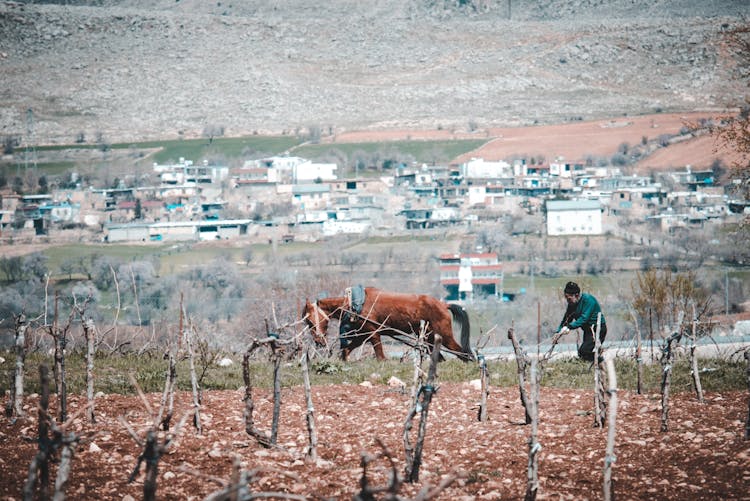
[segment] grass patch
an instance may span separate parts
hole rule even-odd
[[[70,259],[73,255],[86,261],[96,256],[102,255],[120,259],[126,262],[140,260],[149,259],[153,257],[160,257],[168,252],[171,245],[167,244],[152,244],[147,246],[139,245],[99,244],[65,244],[67,245],[50,246],[46,247],[42,252],[48,259],[47,266],[54,274],[59,269],[60,265],[65,259]]]
[[[106,355],[99,353],[95,361],[95,391],[107,394],[130,394],[134,392],[128,374],[132,373],[145,392],[159,392],[163,389],[168,362],[159,355],[149,354]],[[310,364],[312,385],[355,384],[370,380],[373,384],[386,384],[393,375],[408,384],[412,381],[413,365],[395,360],[378,361],[374,359],[352,362],[324,358],[312,360]],[[721,359],[700,359],[701,383],[705,392],[737,391],[746,389],[745,364]],[[547,387],[589,390],[593,384],[593,373],[589,363],[573,359],[555,360],[548,364],[543,375],[542,386]],[[243,387],[241,357],[235,355],[233,365],[228,367],[208,366],[201,384],[203,390],[235,390]],[[464,382],[479,378],[479,369],[477,364],[451,359],[439,364],[438,377],[439,382]],[[85,394],[85,360],[82,352],[72,352],[66,359],[66,379],[69,393],[74,394]],[[494,361],[488,361],[491,387],[514,387],[518,385],[516,361]],[[42,362],[52,367],[52,357],[33,352],[26,357],[25,393],[39,392],[38,369]],[[673,365],[671,392],[693,392],[688,359],[678,359]],[[616,366],[618,389],[636,391],[636,366],[633,360],[617,359]],[[251,363],[251,379],[254,387],[270,389],[273,384],[272,366],[267,360],[259,359]],[[659,393],[661,383],[661,365],[656,363],[644,365],[642,390],[646,393]],[[0,393],[4,394],[8,391],[16,357],[8,350],[0,353],[5,360],[0,364]],[[283,387],[303,385],[301,369],[296,361],[288,361],[282,367]],[[177,384],[179,389],[187,391],[191,389],[188,361],[182,360],[177,367]],[[199,374],[203,365],[197,363]]]
[[[149,161],[161,163],[177,162],[180,157],[196,161],[209,156],[222,156],[228,158],[235,158],[260,154],[269,155],[282,154],[301,142],[297,139],[289,136],[252,136],[236,138],[214,138],[211,142],[206,138],[190,140],[180,140],[136,143],[135,147],[148,148],[162,148]]]
[[[29,166],[34,168],[42,175],[59,175],[71,170],[75,170],[76,163],[72,161],[58,161],[54,162],[38,162]],[[15,175],[16,171],[23,173],[25,169],[25,165],[19,161],[16,163],[7,163],[9,162],[0,163],[0,172],[4,172],[8,176]]]
[[[208,138],[118,143],[106,145],[110,149],[117,150],[138,149],[159,150],[147,161],[161,163],[176,162],[182,157],[196,162],[201,159],[210,156],[236,158],[258,154],[275,155],[284,153],[300,143],[299,139],[289,136],[250,136],[235,138],[215,138],[210,142]],[[99,150],[103,147],[98,144],[68,144],[64,145],[48,145],[34,147],[37,151],[90,150]]]
[[[345,143],[301,145],[293,150],[295,155],[315,160],[330,157],[332,152],[340,152],[350,156],[361,152],[369,154],[381,151],[387,159],[388,156],[399,157],[410,156],[420,162],[448,161],[477,148],[486,143],[486,140],[439,140],[435,141],[397,141],[362,143]]]

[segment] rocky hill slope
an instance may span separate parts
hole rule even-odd
[[[380,0],[372,3],[355,0],[244,0],[240,2],[193,0],[60,1],[56,2],[0,2],[0,135],[17,135],[36,143],[72,142],[79,133],[112,142],[137,139],[198,136],[210,128],[229,135],[290,132],[316,127],[326,131],[395,128],[466,128],[554,123],[663,111],[713,110],[739,105],[747,91],[748,73],[727,41],[728,34],[747,23],[748,2],[724,0],[550,0]]]

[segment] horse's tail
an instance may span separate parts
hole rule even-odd
[[[460,342],[462,351],[465,356],[459,357],[467,361],[474,360],[474,356],[470,342],[470,323],[468,314],[464,308],[460,305],[451,303],[447,305],[453,317],[453,329],[454,335],[460,335]]]

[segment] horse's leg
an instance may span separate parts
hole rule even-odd
[[[350,353],[360,346],[366,341],[369,334],[365,334],[350,332],[349,334],[347,346],[342,350],[342,359],[347,360]]]
[[[381,338],[380,334],[376,332],[370,334],[369,341],[372,345],[375,353],[376,358],[381,361],[386,359],[382,345]]]

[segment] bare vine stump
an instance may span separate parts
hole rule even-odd
[[[517,371],[519,382],[519,390],[521,402],[524,408],[525,414],[525,424],[531,424],[532,420],[531,416],[529,399],[526,393],[525,372],[529,361],[528,357],[522,349],[515,336],[513,328],[508,329],[508,337],[511,341],[514,349],[517,366]]]
[[[194,354],[192,343],[191,329],[187,329],[185,332],[185,340],[188,352],[190,374],[193,404],[194,411],[193,418],[193,423],[198,434],[201,435],[202,433],[201,412],[201,392],[198,381],[195,367]]]
[[[170,424],[173,416],[174,408],[174,390],[177,376],[175,355],[171,347],[166,356],[168,359],[168,367],[166,372],[165,385],[161,400],[160,409],[160,414],[164,415],[158,417],[163,431],[169,430]]]
[[[158,437],[158,431],[161,411],[154,413],[145,395],[131,373],[131,381],[137,392],[139,397],[145,408],[151,414],[152,422],[146,432],[145,440],[141,439],[126,420],[120,415],[120,422],[124,425],[131,436],[143,450],[137,459],[136,464],[128,479],[128,483],[133,483],[140,471],[141,464],[145,462],[145,475],[143,487],[143,500],[148,501],[154,501],[156,497],[158,473],[158,464],[161,458],[169,449],[183,428],[192,411],[185,414],[180,420],[172,432],[168,432],[160,444]]]
[[[309,445],[305,460],[315,463],[318,461],[317,448],[318,441],[317,432],[315,421],[315,411],[313,403],[309,371],[309,365],[308,363],[309,353],[306,349],[301,358],[304,387],[307,407],[306,415],[306,419],[309,441]]]
[[[636,347],[634,357],[636,364],[637,373],[636,392],[640,396],[642,393],[643,365],[642,352],[642,338],[637,317],[632,307],[629,311],[634,323],[636,340]]]
[[[690,360],[691,366],[691,373],[694,389],[696,393],[696,397],[700,403],[704,403],[704,398],[700,376],[696,353],[695,354],[697,338],[697,325],[698,321],[696,317],[695,306],[693,306],[693,318],[691,332]]]
[[[615,460],[614,450],[616,430],[617,400],[617,387],[615,367],[613,361],[610,359],[606,361],[607,373],[609,382],[608,389],[609,403],[608,407],[609,411],[608,420],[608,431],[603,478],[604,476],[603,492],[604,500],[607,501],[614,499],[612,483],[612,465]]]
[[[245,430],[248,435],[255,438],[261,446],[267,448],[271,447],[271,437],[257,429],[254,425],[253,414],[254,410],[253,391],[252,383],[250,377],[249,367],[250,349],[243,355],[243,378],[245,385],[245,392],[244,396],[245,406],[244,412]]]
[[[480,369],[481,393],[481,398],[478,416],[478,420],[481,422],[486,422],[488,418],[487,414],[487,397],[489,393],[488,371],[485,357],[480,354],[477,357]]]
[[[65,498],[65,491],[68,485],[70,474],[72,470],[72,462],[78,438],[74,433],[59,434],[62,446],[62,450],[55,482],[55,491],[53,497],[53,501],[63,501]]]
[[[662,396],[661,401],[662,405],[661,422],[661,431],[664,432],[668,431],[669,405],[669,396],[671,381],[671,374],[673,357],[672,344],[680,337],[679,331],[674,333],[666,339],[661,358],[662,370],[662,375],[661,390]]]
[[[158,463],[162,452],[157,442],[157,436],[156,431],[152,429],[147,432],[145,445],[143,453],[139,457],[136,465],[128,480],[129,483],[135,480],[136,476],[140,470],[141,463],[145,461],[145,477],[143,487],[143,497],[144,501],[154,501],[156,498],[158,467]]]
[[[274,343],[272,343],[273,384],[273,393],[274,397],[273,402],[271,437],[271,444],[276,446],[277,442],[279,424],[281,407],[281,388],[282,384],[281,379],[281,367],[282,357],[280,352],[278,352]]]
[[[419,470],[421,465],[423,445],[426,429],[428,412],[432,397],[435,391],[434,382],[437,372],[437,368],[440,358],[440,350],[442,342],[441,336],[437,334],[434,337],[434,347],[431,354],[431,361],[426,382],[419,391],[417,398],[407,417],[404,428],[404,440],[406,461],[405,474],[406,481],[412,483],[418,482],[419,478]],[[421,414],[417,439],[414,446],[412,447],[408,436],[412,426],[412,422],[417,413]]]
[[[26,350],[26,335],[27,325],[25,315],[21,314],[15,318],[15,343],[14,343],[16,358],[15,370],[11,382],[11,387],[10,400],[5,413],[10,417],[18,418],[23,416],[24,377]]]
[[[50,389],[49,370],[46,365],[42,364],[39,368],[41,389],[39,409],[38,410],[38,451],[34,457],[29,467],[29,473],[23,491],[24,499],[33,499],[38,486],[38,493],[39,499],[44,500],[49,499],[49,463],[52,446],[49,436],[49,412],[48,414]]]
[[[539,415],[538,411],[539,391],[539,379],[537,375],[537,367],[536,360],[531,360],[530,377],[530,390],[531,396],[528,409],[531,419],[531,434],[528,441],[529,447],[527,470],[527,489],[524,497],[525,501],[532,501],[536,499],[539,485],[538,478],[538,454],[542,447],[537,440]]]
[[[600,334],[601,326],[601,312],[597,317],[597,322],[594,334],[595,345],[594,354],[594,427],[602,427],[606,418],[606,396],[603,378],[602,357]]]

